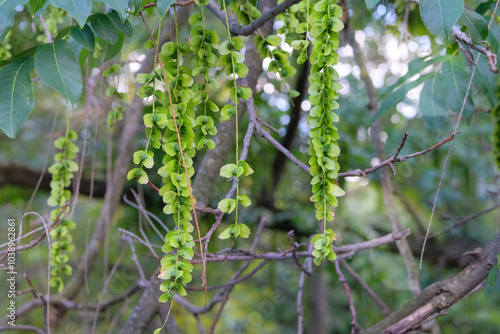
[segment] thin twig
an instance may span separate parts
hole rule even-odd
[[[42,302],[42,309],[44,317],[43,318],[44,329],[46,333],[50,333],[49,314],[48,315],[49,310],[49,306],[48,302],[42,295],[38,295],[33,285],[29,276],[29,274],[25,273],[24,272],[24,276],[28,283],[30,287],[30,289],[36,299],[40,299]]]
[[[130,189],[135,199],[140,212],[141,212],[148,222],[150,226],[157,234],[163,240],[165,240],[164,234],[163,234],[156,228],[155,224],[151,221],[150,216],[147,211],[143,204],[143,202],[137,193],[134,189]],[[163,228],[167,233],[170,231],[168,227],[157,217],[151,214],[153,216],[157,218],[156,220]]]
[[[408,133],[406,132],[404,132],[402,140],[396,152],[393,156],[393,157],[391,158],[396,159],[399,154],[404,146],[406,141],[408,137]]]
[[[498,203],[493,206],[484,210],[471,214],[457,221],[456,223],[449,227],[437,232],[435,232],[429,235],[428,238],[433,238],[445,233],[446,233],[466,224],[472,220],[482,215],[490,212],[495,210],[500,207],[500,203]]]
[[[410,234],[410,229],[405,229],[385,235],[381,237],[358,243],[343,245],[339,247],[333,247],[334,252],[338,255],[338,258],[352,257],[355,254],[360,251],[373,248],[405,238]],[[255,254],[256,253],[246,252],[242,255],[217,255],[209,256],[212,254],[207,254],[206,262],[213,262],[238,261],[245,261],[263,259],[277,260],[280,261],[293,259],[293,254],[292,250],[281,252],[271,252]],[[295,253],[298,258],[304,258],[313,257],[311,253],[306,251],[304,251]],[[200,263],[201,259],[192,259],[190,263]]]
[[[298,267],[299,268],[310,278],[311,278],[311,274],[305,267],[301,265],[296,255],[296,250],[300,245],[297,243],[293,241],[294,233],[294,231],[292,230],[287,234],[287,238],[289,239],[292,251],[294,261]]]
[[[123,239],[129,244],[132,254],[131,258],[135,264],[141,278],[142,279],[145,281],[147,281],[147,279],[141,266],[138,260],[136,253],[136,251],[130,236],[128,235],[123,235],[122,238]]]
[[[44,28],[44,32],[47,39],[47,43],[51,43],[53,42],[53,38],[44,19],[42,15],[39,15],[39,18],[43,28]]]
[[[344,259],[340,259],[340,263],[352,278],[356,280],[367,293],[370,298],[378,305],[385,317],[386,316],[391,313],[389,308],[381,299],[370,287],[357,272],[352,269]]]
[[[271,136],[271,134],[266,131],[258,124],[256,126],[256,132],[267,140],[276,148],[281,152],[295,164],[305,171],[309,176],[311,176],[308,166],[299,160],[289,151],[284,147],[275,139]]]
[[[472,67],[472,64],[468,54],[473,54],[468,50],[466,51],[461,44],[462,41],[466,45],[468,49],[473,49],[486,56],[490,67],[492,72],[496,74],[498,73],[497,62],[497,55],[493,53],[487,48],[480,45],[476,45],[469,36],[460,30],[460,26],[454,25],[451,30],[452,35],[457,41],[459,45],[461,50],[467,58],[471,67]],[[477,67],[477,61],[476,64]]]
[[[204,329],[198,314],[195,314],[193,315],[196,321],[196,323],[198,327],[199,332],[200,334],[204,334],[206,333]]]
[[[207,287],[208,290],[220,289],[227,288],[225,289],[231,288],[236,285],[250,278],[251,277],[267,264],[267,263],[271,261],[270,259],[265,259],[265,260],[259,263],[252,271],[238,279],[230,281],[230,282],[223,284],[211,286]],[[203,287],[199,288],[200,287],[186,287],[186,290],[197,291],[203,291],[204,289]]]
[[[301,0],[285,0],[270,10],[264,13],[257,19],[249,24],[245,26],[240,25],[233,19],[229,19],[229,28],[232,34],[236,35],[247,36],[253,33],[267,22],[275,17],[279,14],[285,12],[288,8],[297,3]],[[211,1],[206,7],[210,10],[225,24],[225,15],[221,10],[220,6],[215,3]]]
[[[405,0],[405,10],[403,22],[402,36],[407,36],[412,37],[410,33],[409,32],[408,25],[410,10],[410,2],[409,0]]]
[[[267,123],[259,117],[256,117],[257,121],[265,127],[274,132],[277,134],[279,134],[279,131]]]
[[[175,2],[170,6],[178,6],[182,7],[195,3],[195,1],[193,0],[187,0],[185,1],[179,1]],[[156,7],[157,5],[157,3],[155,2],[151,2],[149,3],[144,5],[143,8],[144,9],[150,8],[152,7]]]
[[[297,334],[303,334],[304,330],[303,325],[303,315],[304,317],[303,310],[304,310],[303,303],[303,296],[305,283],[306,271],[302,271],[300,277],[299,281],[299,285],[297,295],[297,307],[298,325],[298,329]],[[307,271],[312,271],[312,258],[306,258],[304,266]],[[308,252],[312,254],[314,244],[309,240],[308,247]]]
[[[373,167],[362,170],[358,170],[347,172],[339,173],[339,177],[358,176],[365,176],[376,171],[377,170],[390,165],[394,163],[403,162],[407,160],[418,156],[423,155],[436,149],[453,140],[454,138],[459,132],[457,131],[447,138],[436,144],[422,151],[416,152],[403,157],[397,158],[392,157],[384,161]]]
[[[36,212],[28,212],[23,215],[23,218],[28,215],[32,214],[36,215],[41,219],[44,224],[39,230],[45,229],[44,233],[36,239],[31,241],[29,244],[21,246],[16,246],[16,252],[25,250],[33,247],[40,243],[50,231],[56,228],[62,221],[67,215],[62,216],[65,210],[69,203],[65,203],[61,208],[56,218],[50,227],[46,229],[45,221],[41,215]],[[0,258],[0,263],[4,261],[6,257],[7,249],[4,253],[4,257]],[[19,236],[17,241],[24,238],[24,236]]]
[[[125,234],[129,235],[138,241],[142,244],[149,248],[153,256],[158,260],[160,260],[160,258],[156,253],[152,247],[154,246],[150,243],[149,244],[149,240],[145,241],[136,235],[129,231],[125,230],[121,228],[118,228],[118,232],[119,231]],[[160,248],[162,247],[160,246],[156,246]]]
[[[161,225],[164,230],[168,233],[170,230],[163,222],[161,219],[150,211],[146,209],[141,205],[136,204],[132,202],[124,195],[123,197],[123,201],[127,204],[136,209],[140,211],[142,211],[143,215],[145,215],[146,219],[148,219],[147,217],[154,219],[157,223]],[[150,224],[153,225],[152,221],[149,220]],[[162,236],[162,239],[164,239],[164,236]]]
[[[357,319],[356,312],[352,297],[349,286],[346,279],[341,270],[340,267],[339,261],[338,260],[334,262],[336,271],[338,276],[339,276],[339,280],[342,284],[346,294],[348,300],[350,312],[351,312],[351,334],[355,334],[358,330],[360,327],[358,323],[357,324]]]

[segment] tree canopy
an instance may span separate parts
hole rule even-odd
[[[499,1],[475,0],[267,0],[0,0],[0,211],[3,218],[0,251],[2,307],[6,311],[0,330],[42,333],[420,333],[497,332],[498,325],[500,235],[499,230],[500,107],[497,56],[500,46]]]

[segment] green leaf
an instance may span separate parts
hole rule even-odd
[[[498,274],[499,268],[499,264],[497,263],[490,269],[488,277],[488,282],[489,282],[491,287],[493,287],[496,280],[496,278]]]
[[[179,257],[180,257],[187,260],[191,260],[193,257],[194,253],[193,249],[189,248],[190,247],[183,246],[178,252]]]
[[[192,14],[188,21],[191,26],[195,26],[199,24],[199,23],[203,21],[203,16],[200,14]]]
[[[158,0],[157,3],[157,8],[160,13],[160,17],[161,16],[165,15],[166,11],[176,0]]]
[[[249,197],[245,195],[239,195],[238,198],[238,202],[242,204],[245,207],[247,207],[251,205],[251,201]]]
[[[223,177],[230,178],[234,176],[238,175],[239,171],[239,167],[237,165],[233,164],[227,164],[223,166],[222,166],[220,170],[220,175]],[[242,170],[244,171],[243,167]]]
[[[73,103],[78,102],[81,96],[83,88],[82,84],[81,69],[74,53],[68,43],[63,40],[56,40],[54,43],[41,45],[37,50],[35,60],[35,68],[40,78],[43,82],[57,91],[66,99]]]
[[[226,6],[229,6],[234,0],[222,0],[218,0],[219,5],[220,4],[222,10],[223,6],[223,2],[224,1],[224,4],[225,2]]]
[[[231,51],[230,45],[230,41],[228,40],[226,40],[221,43],[219,47],[219,51],[220,55],[226,55],[230,53]]]
[[[245,64],[241,63],[235,63],[234,66],[235,74],[239,76],[238,77],[242,78],[246,76],[249,70],[247,66]]]
[[[30,57],[32,57],[35,55],[39,45],[35,45],[37,46],[32,47],[21,52],[10,59],[0,61],[0,69],[5,66],[11,63],[23,61]]]
[[[474,11],[465,8],[460,20],[468,29],[468,31],[472,40],[475,44],[479,44],[487,38],[489,30],[487,20],[483,16],[479,14]]]
[[[490,67],[488,63],[488,59],[485,57],[481,57],[478,64],[476,68],[476,73],[473,79],[474,83],[478,84],[492,105],[496,105],[497,99],[496,95],[497,93],[497,75],[492,72]]]
[[[142,163],[146,168],[152,168],[154,164],[154,160],[153,158],[154,156],[153,151],[147,151],[142,150],[135,152],[133,155],[133,160],[134,164],[138,164]]]
[[[71,29],[71,36],[79,43],[84,46],[87,50],[92,51],[94,50],[95,46],[95,39],[94,34],[92,30],[89,25],[86,24],[83,28],[81,28],[75,27]]]
[[[134,8],[134,13],[138,13],[138,12],[142,6],[142,0],[132,0]]]
[[[79,64],[82,68],[84,66],[85,62],[87,59],[89,52],[86,48],[82,48],[78,57],[79,59]]]
[[[240,230],[239,237],[244,238],[248,238],[250,236],[251,232],[248,226],[247,226],[244,224],[240,223],[236,225],[240,228]]]
[[[223,239],[223,240],[231,238],[232,236],[231,232],[234,232],[234,224],[233,224],[229,226],[231,227],[226,228],[221,234],[220,232],[219,239]]]
[[[301,22],[303,23],[299,23],[296,27],[296,32],[299,34],[305,33],[307,30],[307,22]]]
[[[444,60],[449,56],[438,56],[440,57],[433,58],[426,60],[426,58],[417,58],[411,61],[408,65],[408,71],[405,75],[398,79],[396,83],[389,87],[386,91],[381,94],[381,98],[385,97],[387,94],[391,93],[399,86],[405,81],[409,79],[422,72],[426,68],[434,63],[439,62]]]
[[[374,115],[373,120],[376,120],[384,112],[390,108],[395,106],[399,103],[403,101],[409,91],[415,88],[423,82],[430,78],[435,73],[428,73],[430,74],[423,75],[411,82],[405,83],[390,94],[384,99],[377,113]]]
[[[237,204],[235,200],[230,198],[229,199],[225,199],[221,200],[218,204],[218,209],[221,210],[221,211],[229,214],[235,209]]]
[[[276,47],[280,45],[282,41],[281,37],[274,35],[270,35],[266,38],[266,42],[270,45]]]
[[[122,22],[124,22],[127,16],[126,12],[128,7],[129,7],[128,0],[99,0],[97,1],[102,2],[106,4],[113,9],[116,10],[120,17]]]
[[[337,257],[337,254],[335,252],[331,251],[330,252],[327,257],[329,259],[327,260],[334,261],[335,261]]]
[[[372,10],[375,6],[377,4],[381,1],[379,0],[365,0],[365,3],[368,9],[368,10]]]
[[[422,0],[419,2],[420,14],[423,22],[427,29],[440,41],[447,44],[449,34],[452,28],[457,22],[462,15],[464,8],[464,0]]]
[[[132,168],[127,174],[127,180],[131,180],[137,177],[139,177],[141,176],[143,171],[139,168]]]
[[[96,34],[104,40],[109,43],[114,44],[118,41],[118,32],[115,26],[111,20],[106,14],[99,13],[92,17],[90,22],[92,27]]]
[[[73,28],[75,26],[69,26],[59,31],[55,38],[56,40],[59,39],[65,39]]]
[[[72,17],[76,20],[81,27],[85,26],[86,21],[89,16],[91,12],[92,6],[92,0],[49,0],[54,7],[63,9]]]
[[[334,184],[331,186],[333,186],[333,190],[332,192],[336,197],[340,197],[345,195],[345,191],[338,186]]]
[[[135,81],[138,83],[145,84],[150,83],[153,81],[154,75],[150,73],[138,73],[136,76]]]
[[[464,65],[458,57],[450,57],[442,64],[442,77],[443,87],[446,104],[450,109],[456,113],[460,112],[467,89],[469,80],[469,76],[465,70]],[[467,119],[468,122],[470,122],[474,109],[471,103],[467,102],[464,111],[464,115]]]
[[[225,105],[222,109],[220,113],[221,114],[220,121],[222,122],[226,121],[230,119],[236,115],[236,109],[234,106],[230,105]]]
[[[238,96],[244,100],[245,100],[249,99],[252,95],[252,91],[249,87],[245,86],[238,86],[237,88]]]
[[[117,29],[127,36],[131,37],[133,33],[133,28],[129,21],[126,19],[122,22],[120,18],[118,13],[114,10],[107,14]]]
[[[329,1],[322,0],[320,1],[319,1],[314,5],[314,9],[319,12],[325,11],[327,8],[329,3],[327,2]]]
[[[143,86],[138,89],[136,93],[140,98],[145,98],[153,95],[154,93],[154,88],[150,86]]]
[[[431,77],[425,84],[421,92],[420,96],[419,107],[425,120],[432,126],[437,129],[443,122],[447,114],[446,104],[442,89],[441,76],[436,73],[434,73]]]
[[[162,294],[159,298],[159,302],[165,303],[173,299],[174,294],[172,293],[164,293],[166,294]],[[162,329],[163,328],[159,328],[154,331],[154,334],[160,334]]]
[[[96,39],[98,43],[101,47],[103,50],[104,56],[103,61],[106,61],[111,59],[115,57],[121,50],[123,45],[124,39],[124,34],[120,32],[118,32],[118,41],[114,44],[109,43],[103,40],[102,38],[98,37]]]
[[[50,286],[52,287],[56,287],[63,284],[62,280],[58,277],[52,277],[49,282]]]
[[[498,50],[500,46],[500,27],[498,23],[494,20],[493,20],[487,37],[487,41],[489,42],[491,51],[492,50]]]
[[[236,36],[231,39],[231,40],[234,44],[234,45],[235,50],[240,50],[244,47],[244,43],[242,38],[238,36]]]
[[[243,167],[244,170],[243,175],[246,176],[253,174],[254,172],[253,170],[247,162],[243,160],[241,160],[238,162],[238,166],[241,167]]]
[[[322,257],[315,257],[313,261],[318,267],[321,263],[322,263],[323,259]]]
[[[46,5],[46,0],[29,0],[29,7],[32,17],[36,17],[37,12],[44,7],[45,3]]]
[[[15,8],[19,5],[27,4],[28,0],[0,0],[0,41],[2,41],[7,33],[10,29],[14,22],[13,20],[15,12]]]
[[[9,138],[14,138],[18,133],[23,123],[24,123],[34,107],[33,85],[29,74],[33,70],[34,64],[33,58],[29,58],[23,61],[11,63],[0,71],[0,82],[2,86],[0,90],[0,128]]]

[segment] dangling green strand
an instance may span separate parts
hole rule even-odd
[[[311,36],[313,40],[310,61],[312,65],[311,72],[309,79],[310,84],[309,91],[312,107],[306,120],[310,128],[308,141],[309,147],[308,152],[311,157],[309,161],[313,194],[310,201],[314,202],[316,210],[316,218],[323,222],[322,233],[315,235],[312,240],[314,247],[313,253],[315,265],[318,265],[326,258],[332,261],[336,259],[332,244],[336,237],[333,231],[326,226],[327,221],[333,221],[334,215],[332,208],[338,205],[337,197],[345,193],[338,185],[336,180],[339,170],[337,158],[340,153],[338,142],[339,136],[335,124],[340,119],[333,110],[338,109],[338,91],[343,87],[336,81],[340,77],[333,66],[338,63],[339,57],[335,50],[339,48],[339,32],[345,27],[341,21],[342,9],[333,0],[323,0],[309,7],[309,20]]]
[[[252,96],[252,92],[249,87],[241,86],[237,86],[236,76],[241,78],[247,75],[248,69],[244,63],[244,56],[237,51],[242,49],[244,45],[243,40],[238,36],[231,38],[226,5],[226,0],[222,0],[225,17],[228,36],[228,40],[222,42],[219,48],[219,52],[221,56],[221,64],[224,66],[226,75],[233,75],[233,86],[230,91],[230,97],[234,105],[227,105],[222,108],[220,121],[226,121],[235,116],[236,131],[235,140],[236,144],[235,157],[235,163],[224,165],[220,170],[220,175],[226,178],[230,179],[234,177],[236,181],[236,199],[230,198],[224,199],[218,203],[218,207],[221,211],[229,214],[234,211],[236,216],[235,223],[231,225],[219,235],[219,239],[237,238],[235,237],[247,238],[250,234],[250,230],[244,223],[238,223],[238,208],[240,203],[247,208],[252,202],[247,195],[240,195],[239,190],[239,179],[242,175],[247,176],[253,173],[248,163],[239,159],[239,138],[238,134],[239,124],[237,108],[240,98],[246,100]]]

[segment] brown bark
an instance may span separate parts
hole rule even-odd
[[[365,333],[390,333],[394,334],[399,333],[403,333],[410,329],[418,329],[421,323],[431,316],[447,309],[469,295],[469,293],[481,285],[488,276],[490,270],[497,262],[497,255],[500,251],[500,232],[493,239],[484,249],[479,249],[475,258],[466,268],[456,275],[447,279],[437,282],[426,288],[414,298],[382,320],[377,324],[368,329]]]

